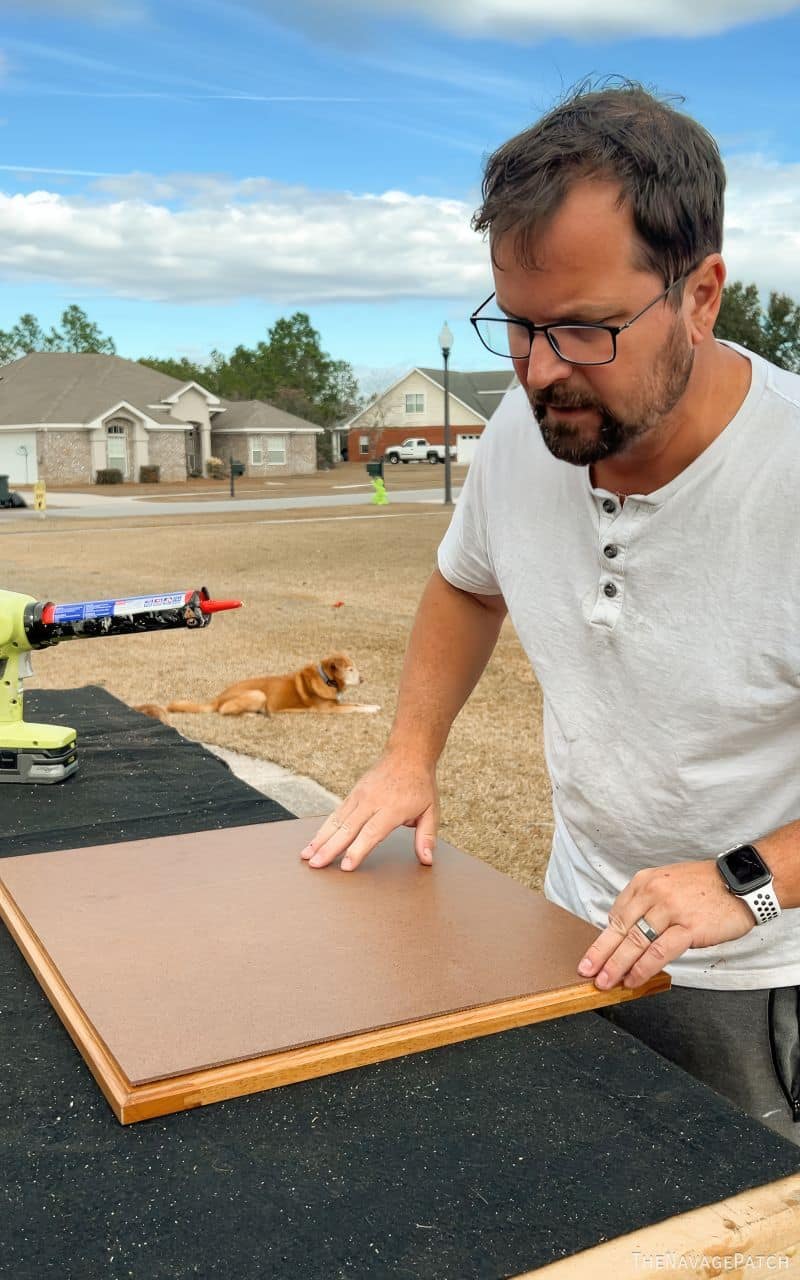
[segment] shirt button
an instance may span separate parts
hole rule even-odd
[[[603,501],[602,505],[605,512],[612,514],[616,512],[617,508],[615,503],[612,499],[608,498]]]
[[[616,596],[617,592],[617,588],[615,584],[611,582],[607,582],[603,587],[604,592],[607,597],[612,598]]]
[[[608,544],[603,549],[603,553],[607,558],[612,559],[618,555],[619,549],[615,544]]]

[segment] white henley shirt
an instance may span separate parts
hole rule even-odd
[[[622,506],[614,494],[591,485],[589,470],[554,459],[545,446],[523,388],[509,392],[483,434],[438,557],[440,572],[454,586],[482,594],[501,594],[543,692],[545,753],[553,791],[555,831],[544,891],[550,899],[602,929],[614,900],[637,870],[682,860],[704,859],[800,818],[800,379],[737,347],[752,363],[751,387],[737,415],[696,460],[667,485],[647,495],[630,495]],[[688,951],[667,969],[677,985],[719,989],[747,989],[800,984],[800,910],[790,910],[732,943]]]

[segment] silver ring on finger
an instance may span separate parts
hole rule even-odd
[[[649,942],[652,943],[657,940],[660,935],[658,931],[654,929],[645,917],[640,917],[636,922],[636,926]]]

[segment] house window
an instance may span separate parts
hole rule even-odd
[[[267,463],[270,465],[286,465],[286,438],[283,436],[271,436],[267,438]]]
[[[369,454],[369,436],[365,435],[359,436],[359,451],[362,456]]]
[[[412,413],[424,413],[424,393],[416,393],[414,394],[406,394],[405,399],[405,411],[407,414]]]
[[[106,428],[106,456],[108,469],[119,469],[125,479],[128,474],[127,455],[126,422],[117,421],[109,423]]]
[[[251,438],[250,445],[250,460],[252,465],[259,466],[263,463],[263,451],[261,438]]]

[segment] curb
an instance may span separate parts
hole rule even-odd
[[[236,776],[262,794],[282,805],[297,817],[327,816],[341,803],[340,798],[327,790],[314,780],[295,773],[277,764],[203,742],[204,748],[225,762]]]

